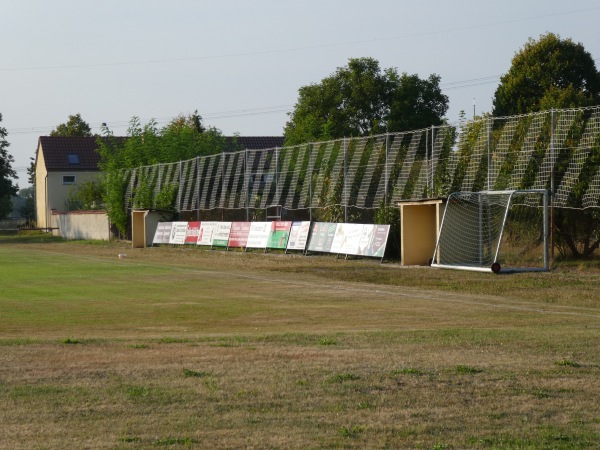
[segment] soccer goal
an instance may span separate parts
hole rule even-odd
[[[548,238],[548,192],[544,190],[516,190],[507,191],[457,192],[450,195],[447,201],[432,261],[432,267],[494,272],[519,271],[549,271]]]

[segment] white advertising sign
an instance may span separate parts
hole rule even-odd
[[[232,222],[216,222],[216,226],[213,234],[213,238],[212,245],[215,246],[227,247],[228,245],[229,238]]]
[[[311,221],[296,221],[298,222],[293,222],[291,228],[287,246],[287,250],[299,250],[304,251],[306,247],[310,230]]]
[[[153,239],[153,244],[168,244],[171,231],[172,223],[170,222],[159,222]]]
[[[173,222],[172,224],[171,232],[168,244],[184,245],[188,226],[187,222]]]
[[[215,233],[217,226],[218,222],[210,221],[202,221],[200,224],[199,232],[198,236],[197,245],[212,246],[213,242],[213,237]]]
[[[339,254],[354,255],[358,254],[359,244],[360,239],[363,228],[363,224],[355,224],[340,223],[337,226],[335,235],[331,247],[330,252]]]
[[[246,246],[246,248],[266,248],[268,243],[272,222],[251,222],[250,229]]]

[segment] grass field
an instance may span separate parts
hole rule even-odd
[[[344,261],[329,257],[213,251],[184,248],[130,249],[123,243],[64,242],[36,236],[0,236],[0,448],[21,449],[108,448],[112,449],[181,448],[268,448],[567,449],[600,448],[600,272],[597,267],[562,264],[552,273],[499,275],[402,267],[370,261]]]

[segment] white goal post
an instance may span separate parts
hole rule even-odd
[[[464,192],[455,192],[448,197],[438,236],[432,261],[431,267],[491,272],[538,271],[549,271],[548,237],[549,233],[548,191],[539,189],[527,190]]]

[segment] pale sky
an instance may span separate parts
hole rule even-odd
[[[0,0],[0,111],[14,158],[21,188],[28,186],[26,169],[35,152],[39,135],[46,135],[70,115],[80,113],[96,133],[103,121],[118,135],[124,135],[131,116],[139,116],[144,124],[154,117],[162,125],[178,115],[199,111],[206,125],[218,128],[226,135],[281,135],[301,86],[316,83],[355,57],[374,57],[383,69],[389,67],[425,78],[434,73],[440,75],[443,92],[449,97],[448,119],[455,123],[462,109],[471,117],[475,100],[476,113],[489,112],[500,75],[508,71],[513,55],[530,39],[550,31],[583,44],[600,65],[600,3],[596,0],[504,0],[495,2],[460,0],[449,1],[359,0],[212,0],[117,0]]]

